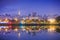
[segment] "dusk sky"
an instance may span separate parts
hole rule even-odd
[[[28,15],[28,14],[33,12],[37,12],[37,15],[45,15],[43,14],[49,15],[53,15],[57,14],[60,15],[60,1],[58,0],[0,0],[0,14],[5,14],[5,13],[13,15],[17,15],[18,11],[22,12],[21,13],[21,15]]]

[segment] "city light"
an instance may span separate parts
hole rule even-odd
[[[20,33],[18,33],[18,37],[20,37]]]
[[[17,32],[19,30],[16,28],[13,30]]]
[[[2,30],[0,27],[0,32]]]
[[[0,0],[0,40],[60,40],[60,0]]]
[[[6,26],[4,27],[8,29],[10,27]]]
[[[7,24],[7,28],[6,26],[0,26],[0,31],[3,27],[3,30],[4,28],[6,32],[8,29],[12,29],[14,27],[12,26],[16,24],[18,26],[13,30],[17,32],[18,30],[18,28],[21,28],[24,32],[26,30],[33,31],[31,30],[36,30],[40,31],[40,30],[45,28],[45,27],[40,29],[39,30],[40,26],[39,27],[37,26],[31,26],[36,24],[40,25],[39,24],[45,25],[46,24],[53,24],[51,25],[56,24],[57,24],[56,21],[56,19],[52,18],[47,19],[49,18],[45,19],[47,20],[43,19],[44,17],[40,19],[39,16],[25,16],[20,19],[18,19],[18,15],[16,18],[14,15],[14,17],[10,19],[8,18],[0,19],[0,24]],[[48,30],[50,32],[55,30],[57,28],[53,27],[48,27],[50,28],[46,27]],[[25,26],[23,25],[28,23],[28,25]],[[19,16],[20,14],[20,10],[18,14]],[[30,25],[29,24],[31,24],[33,25],[28,26]],[[32,13],[32,15],[33,15],[33,14]],[[27,27],[26,28],[26,26],[27,26]],[[5,29],[5,28],[6,28],[7,29]]]
[[[4,22],[9,22],[8,18],[5,18]]]
[[[2,21],[0,18],[0,23]]]
[[[16,18],[13,19],[16,21],[18,21],[18,19]]]
[[[54,32],[56,29],[56,27],[54,26],[49,26],[48,31],[49,32]]]
[[[51,23],[49,24],[53,24],[57,21],[54,19],[49,19],[47,20]]]
[[[27,29],[22,28],[22,31],[25,31]]]
[[[20,15],[20,10],[18,13],[19,17]]]
[[[8,30],[9,29],[5,29],[6,33]]]
[[[23,19],[20,23],[24,24],[25,22]]]
[[[39,31],[41,30],[40,28]]]

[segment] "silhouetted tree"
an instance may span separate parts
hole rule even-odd
[[[57,16],[56,19],[56,20],[59,24],[60,20],[60,16]]]
[[[56,32],[60,33],[60,29],[58,28],[57,27]]]

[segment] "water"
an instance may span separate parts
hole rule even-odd
[[[12,30],[6,31],[8,32],[4,31],[0,31],[0,40],[60,40],[60,33],[55,31],[51,31],[53,32],[43,29],[45,30],[36,31],[30,32],[31,31],[21,30],[21,29],[17,31]],[[46,27],[45,25],[44,27]],[[55,27],[56,27],[56,26],[55,25]]]

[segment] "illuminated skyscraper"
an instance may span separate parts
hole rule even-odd
[[[18,16],[20,16],[20,9],[18,12]]]

